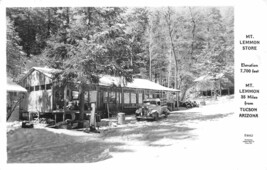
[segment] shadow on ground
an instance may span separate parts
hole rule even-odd
[[[167,119],[163,119],[155,122],[148,122],[144,121],[138,122],[131,120],[125,125],[103,131],[99,134],[76,136],[67,135],[62,133],[56,133],[43,129],[16,129],[13,133],[7,134],[7,147],[8,163],[85,163],[101,161],[112,158],[111,152],[133,152],[133,150],[122,148],[127,148],[126,142],[131,141],[142,142],[151,147],[162,147],[170,145],[169,141],[177,141],[187,139],[194,139],[198,137],[190,132],[194,130],[194,128],[188,126],[186,122],[191,121],[199,122],[200,121],[208,121],[220,119],[233,113],[225,114],[203,115],[197,113],[183,112],[171,114]],[[117,140],[109,140],[113,138]]]
[[[112,157],[109,153],[110,151],[115,152],[131,152],[131,150],[125,149],[112,149],[118,146],[123,145],[123,143],[116,142],[112,143],[108,143],[102,140],[91,140],[89,136],[72,136],[60,133],[54,133],[45,129],[18,129],[7,136],[7,147],[8,163],[82,163],[95,162],[111,158]]]
[[[173,112],[167,119],[163,119],[159,121],[153,122],[142,121],[133,123],[131,126],[126,126],[118,127],[114,129],[110,129],[107,131],[102,133],[102,138],[105,139],[121,137],[122,140],[135,141],[133,140],[145,142],[148,146],[154,146],[158,147],[171,145],[170,144],[162,142],[159,144],[156,142],[167,139],[170,140],[175,140],[194,139],[198,137],[194,134],[190,132],[195,129],[187,126],[186,122],[189,121],[199,122],[202,121],[211,121],[221,119],[233,113],[225,114],[204,115],[194,112],[185,112],[187,113],[181,112],[177,113]]]

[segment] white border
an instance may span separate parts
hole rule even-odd
[[[190,0],[176,1],[172,0],[158,1],[152,1],[136,0],[132,1],[118,0],[101,0],[95,1],[75,0],[66,0],[62,1],[50,0],[6,0],[0,2],[1,6],[0,20],[1,22],[1,32],[0,36],[1,42],[1,54],[2,58],[1,67],[1,73],[3,79],[2,83],[6,84],[5,73],[5,34],[6,30],[5,13],[5,7],[42,7],[65,6],[73,6],[77,7],[82,6],[166,6],[235,6],[235,84],[236,112],[235,119],[237,128],[233,129],[236,133],[236,142],[231,146],[220,146],[228,149],[232,149],[228,156],[234,153],[236,159],[233,161],[230,169],[263,169],[267,170],[267,132],[267,96],[266,84],[267,74],[267,26],[266,22],[267,12],[267,0],[209,0]],[[4,169],[21,169],[25,168],[30,169],[50,169],[59,168],[68,169],[79,168],[86,169],[90,168],[107,169],[133,169],[135,166],[121,164],[112,166],[108,165],[90,164],[62,164],[55,166],[55,164],[16,164],[6,165],[6,154],[5,103],[5,90],[1,89],[1,105],[2,111],[0,117],[1,146],[0,150],[2,154],[0,167]],[[260,118],[255,120],[238,118],[239,108],[241,101],[239,97],[238,89],[244,86],[244,83],[251,83],[251,82],[261,90],[260,99],[257,103],[260,111]],[[262,41],[256,54],[249,54],[253,52],[245,52],[240,50],[239,40],[243,40],[245,34],[253,34],[256,39]],[[253,76],[248,76],[240,75],[239,71],[241,62],[258,62],[260,70],[260,74]],[[244,145],[242,142],[244,133],[254,133],[256,142],[253,146]],[[147,165],[143,165],[142,169],[149,168],[161,169],[165,168],[176,169],[186,169],[186,167],[179,167],[179,160],[177,160],[177,167],[168,167],[168,163],[162,164],[162,167],[151,167]],[[196,160],[192,160],[193,165]],[[197,164],[195,169],[199,169]],[[204,152],[202,156],[206,156]]]

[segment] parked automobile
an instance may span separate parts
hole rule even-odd
[[[192,108],[192,106],[189,102],[185,101],[186,102],[179,101],[179,106],[181,107]]]
[[[184,101],[186,102],[179,101],[179,106],[182,107],[190,108],[195,107],[199,107],[199,104],[196,103],[196,101],[193,101],[193,102],[189,100],[188,101]]]
[[[192,102],[193,106],[194,107],[199,107],[199,104],[195,101]]]
[[[163,105],[160,100],[161,99],[155,98],[157,99],[147,99],[143,101],[142,107],[136,110],[136,117],[137,121],[142,120],[153,120],[157,121],[158,119],[163,118],[161,117],[167,118],[170,113],[170,112],[167,107],[167,105]]]

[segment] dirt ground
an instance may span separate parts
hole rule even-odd
[[[7,151],[8,163],[93,163],[92,166],[96,168],[103,168],[116,165],[117,169],[124,169],[123,166],[129,166],[134,169],[147,166],[157,168],[178,167],[174,169],[195,169],[215,169],[229,169],[230,164],[224,164],[223,162],[231,163],[234,159],[234,155],[230,153],[234,146],[233,117],[234,114],[233,99],[224,97],[217,102],[212,102],[208,105],[190,109],[182,109],[178,111],[172,112],[168,118],[153,122],[143,121],[137,122],[133,116],[126,116],[126,124],[117,126],[115,118],[108,127],[100,127],[100,133],[85,133],[81,131],[73,130],[58,129],[46,128],[42,126],[37,126],[33,129],[25,129],[17,128],[10,130],[7,136]]]

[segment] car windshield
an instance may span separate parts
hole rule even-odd
[[[150,101],[151,104],[155,104],[156,106],[156,101]]]
[[[156,105],[157,104],[156,101],[145,101],[142,103],[147,104],[155,104]]]
[[[144,104],[150,104],[150,101],[143,101]]]

